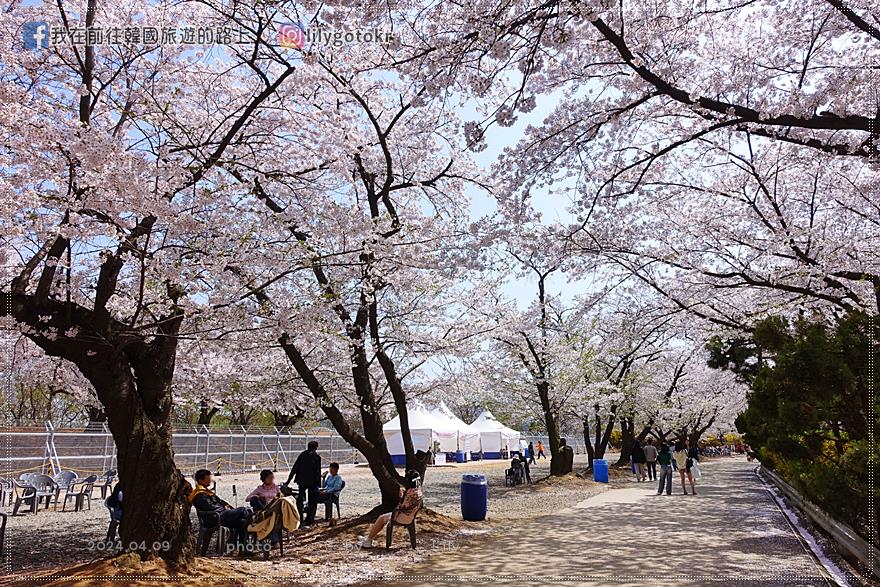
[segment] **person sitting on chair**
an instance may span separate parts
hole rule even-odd
[[[245,499],[251,506],[254,511],[259,511],[265,508],[279,495],[280,491],[279,486],[274,483],[274,474],[270,469],[265,469],[260,472],[260,477],[262,484],[256,487]]]
[[[325,503],[325,520],[332,520],[332,512],[333,498],[341,492],[343,484],[343,480],[339,473],[339,464],[334,462],[329,465],[329,471],[324,475],[322,487],[318,490],[317,499],[317,503]]]
[[[376,537],[391,520],[392,515],[396,515],[394,522],[401,525],[407,525],[412,523],[423,504],[421,485],[421,478],[418,472],[411,469],[405,475],[405,487],[400,488],[400,502],[394,512],[390,512],[380,515],[371,526],[367,536],[362,537],[359,546],[363,548],[369,548]]]
[[[511,469],[513,473],[515,486],[524,482],[524,464],[525,460],[520,458],[520,454],[518,452],[513,454],[513,457],[511,461]]]
[[[245,544],[249,541],[247,528],[251,522],[252,515],[248,509],[243,507],[234,508],[229,504],[220,498],[208,488],[212,482],[212,473],[205,469],[197,470],[194,476],[196,484],[187,499],[199,513],[218,513],[221,526],[230,528],[236,549],[244,551]]]

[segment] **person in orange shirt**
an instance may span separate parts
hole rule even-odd
[[[546,459],[547,458],[544,452],[544,448],[543,443],[539,440],[536,445],[537,455],[537,459],[543,458],[542,457]]]

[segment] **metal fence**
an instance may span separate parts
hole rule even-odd
[[[861,570],[872,574],[876,577],[880,577],[880,551],[860,536],[849,526],[836,520],[818,507],[803,497],[792,487],[773,471],[760,466],[760,473],[774,484],[790,501],[793,505],[799,509],[815,523],[831,536],[844,552],[860,562],[863,568]]]
[[[257,428],[233,428],[219,429],[202,426],[174,430],[172,442],[177,466],[187,475],[202,467],[222,472],[258,471],[265,468],[286,470],[311,440],[317,440],[323,457],[329,462],[350,463],[363,460],[359,453],[334,431],[327,429],[294,430],[282,428],[263,429]],[[0,476],[16,477],[25,472],[40,472],[52,474],[62,470],[71,470],[81,474],[100,474],[116,467],[116,445],[105,424],[92,424],[83,429],[56,429],[48,422],[44,428],[0,428]]]
[[[283,470],[289,469],[296,457],[312,439],[319,442],[319,451],[326,462],[352,463],[364,461],[363,457],[332,429],[323,428],[303,429],[273,428],[213,428],[201,426],[178,428],[172,433],[176,465],[187,475],[202,467],[221,472],[235,472],[258,471],[264,468]],[[53,474],[63,470],[72,470],[80,475],[101,474],[108,470],[117,468],[115,443],[105,423],[93,423],[84,428],[72,429],[57,429],[49,422],[43,428],[29,427],[12,427],[0,429],[0,477],[17,477],[24,472],[39,472]],[[521,435],[524,443],[543,441],[549,458],[548,437],[537,435]],[[585,452],[582,439],[572,438],[569,443],[577,453]]]

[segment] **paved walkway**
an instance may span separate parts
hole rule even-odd
[[[516,534],[483,539],[462,550],[430,558],[390,585],[426,585],[476,582],[506,585],[735,585],[739,586],[794,585],[829,585],[820,566],[804,549],[754,471],[754,465],[741,458],[719,459],[705,465],[697,496],[683,496],[676,472],[673,496],[657,496],[654,482],[624,489],[613,489],[586,500],[564,512],[525,521]]]

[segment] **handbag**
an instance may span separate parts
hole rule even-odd
[[[691,472],[694,479],[697,480],[701,479],[701,472],[697,461],[695,460],[694,460],[691,467]]]

